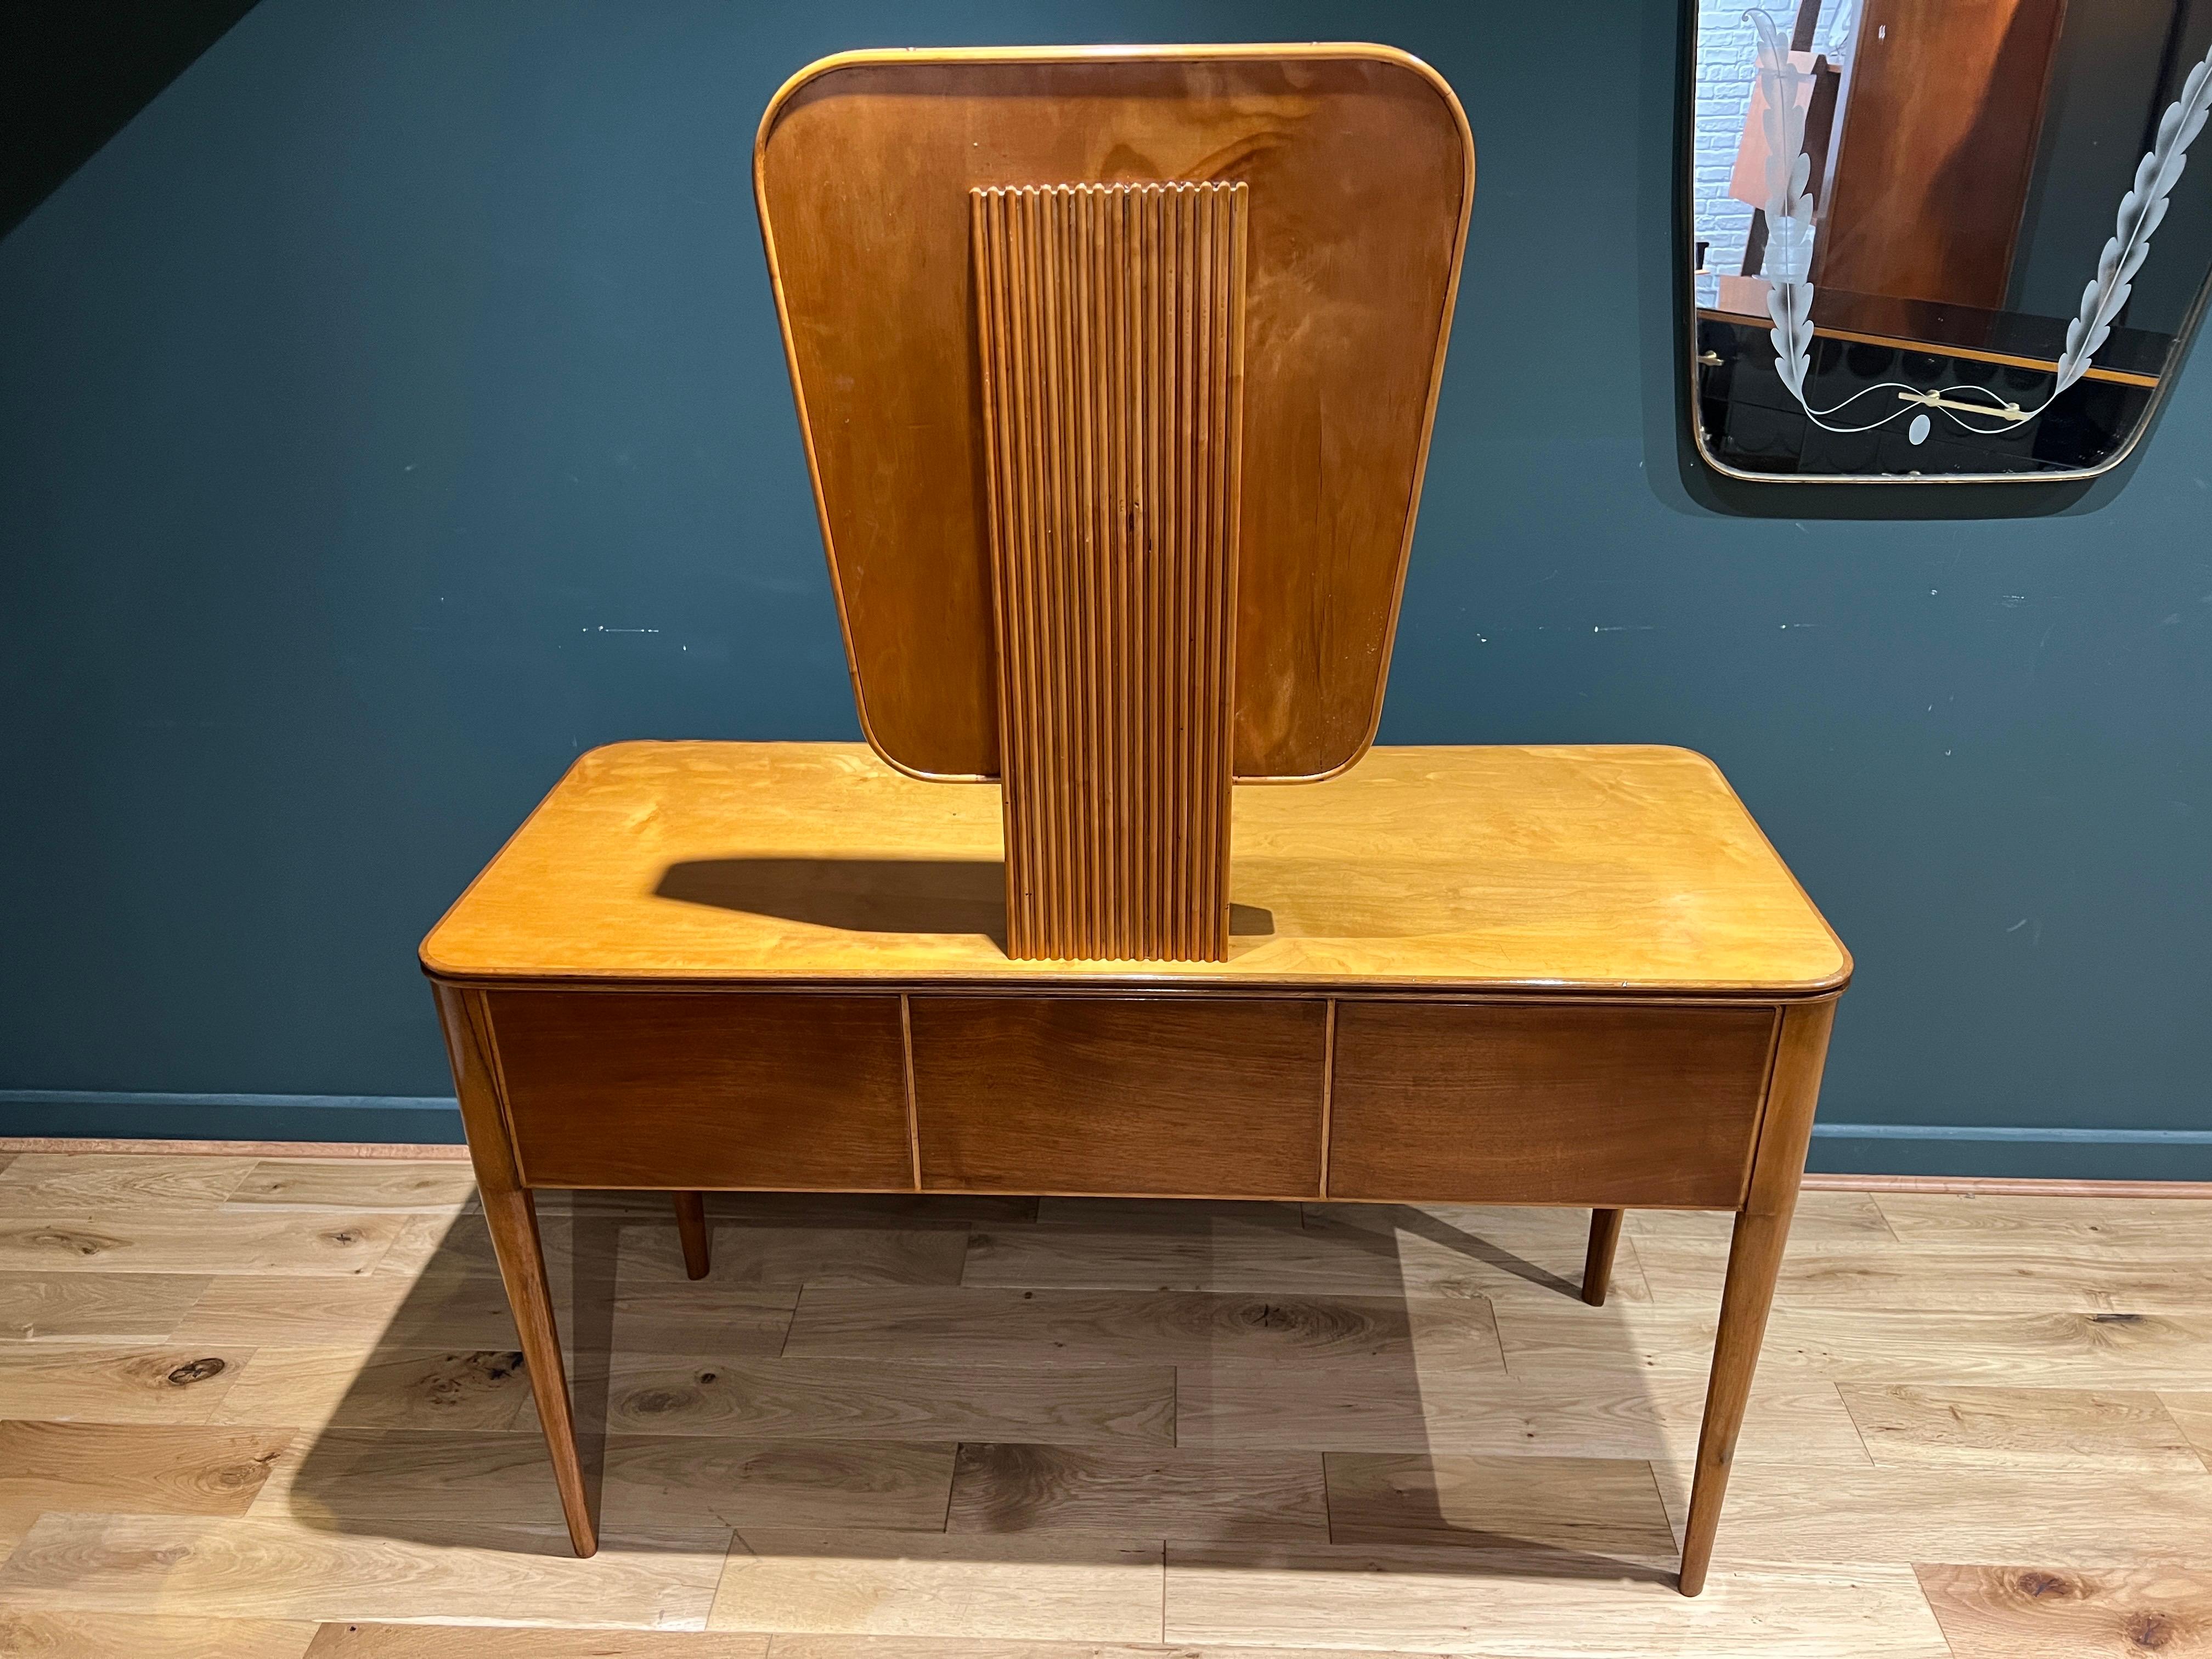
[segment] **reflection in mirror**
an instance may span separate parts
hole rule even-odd
[[[1741,0],[1698,0],[1690,162],[1695,307],[1692,416],[1702,454],[1725,472],[1761,478],[1940,478],[2076,476],[2114,465],[2137,437],[2200,308],[2212,262],[2212,163],[2185,166],[2212,102],[2212,0],[1801,0],[1746,10]]]

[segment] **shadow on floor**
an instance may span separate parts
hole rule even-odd
[[[539,1209],[588,1482],[605,1552],[715,1549],[737,1528],[753,1555],[909,1548],[956,1559],[1126,1563],[1132,1542],[1220,1565],[1369,1571],[1379,1550],[1395,1571],[1672,1583],[1675,1540],[1650,1470],[1662,1417],[1620,1309],[1583,1306],[1575,1280],[1586,1212],[974,1197],[712,1194],[713,1271],[689,1281],[664,1194],[543,1192]],[[518,1550],[565,1553],[555,1486],[481,1216],[469,1211],[386,1269],[413,1273],[410,1288],[300,1462],[264,1497],[308,1525],[362,1536],[442,1540],[496,1522]],[[1522,1377],[1508,1371],[1499,1328],[1565,1335],[1580,1364]],[[1643,1294],[1632,1246],[1625,1245],[1616,1298]]]

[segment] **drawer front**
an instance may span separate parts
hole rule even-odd
[[[1341,1199],[1733,1208],[1741,1202],[1757,1131],[1777,1012],[1769,1007],[1540,1006],[1445,1003],[1343,1001],[1337,1009],[1328,1194]]]
[[[530,1184],[848,1190],[912,1189],[913,1172],[905,1103],[900,1004],[896,996],[503,991],[487,994],[497,1058],[523,1177]]]
[[[1056,1194],[1296,1197],[1318,1194],[1327,1012],[1322,1002],[1231,999],[959,998],[916,996],[910,1003],[918,1129],[924,1188]]]

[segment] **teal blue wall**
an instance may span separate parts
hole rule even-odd
[[[1858,957],[1837,1031],[1816,1158],[1833,1167],[2085,1175],[2212,1175],[2203,1038],[2212,1003],[2212,374],[2185,374],[2139,463],[2087,491],[1724,492],[1682,459],[1671,311],[1677,27],[1673,5],[988,3],[757,7],[718,0],[265,0],[0,245],[0,1132],[430,1137],[452,1133],[447,1079],[413,947],[441,909],[579,749],[618,738],[856,735],[757,240],[746,171],[757,112],[789,70],[842,46],[938,42],[1369,37],[1432,61],[1461,90],[1481,151],[1479,203],[1382,735],[1386,741],[1686,743],[1716,756]],[[1850,1126],[1974,1131],[1893,1140]]]

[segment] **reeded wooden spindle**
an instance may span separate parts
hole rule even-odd
[[[972,191],[971,227],[984,396],[1011,952],[1015,958],[1225,960],[1228,948],[1228,861],[1245,285],[1245,185],[1236,183],[1035,186]]]

